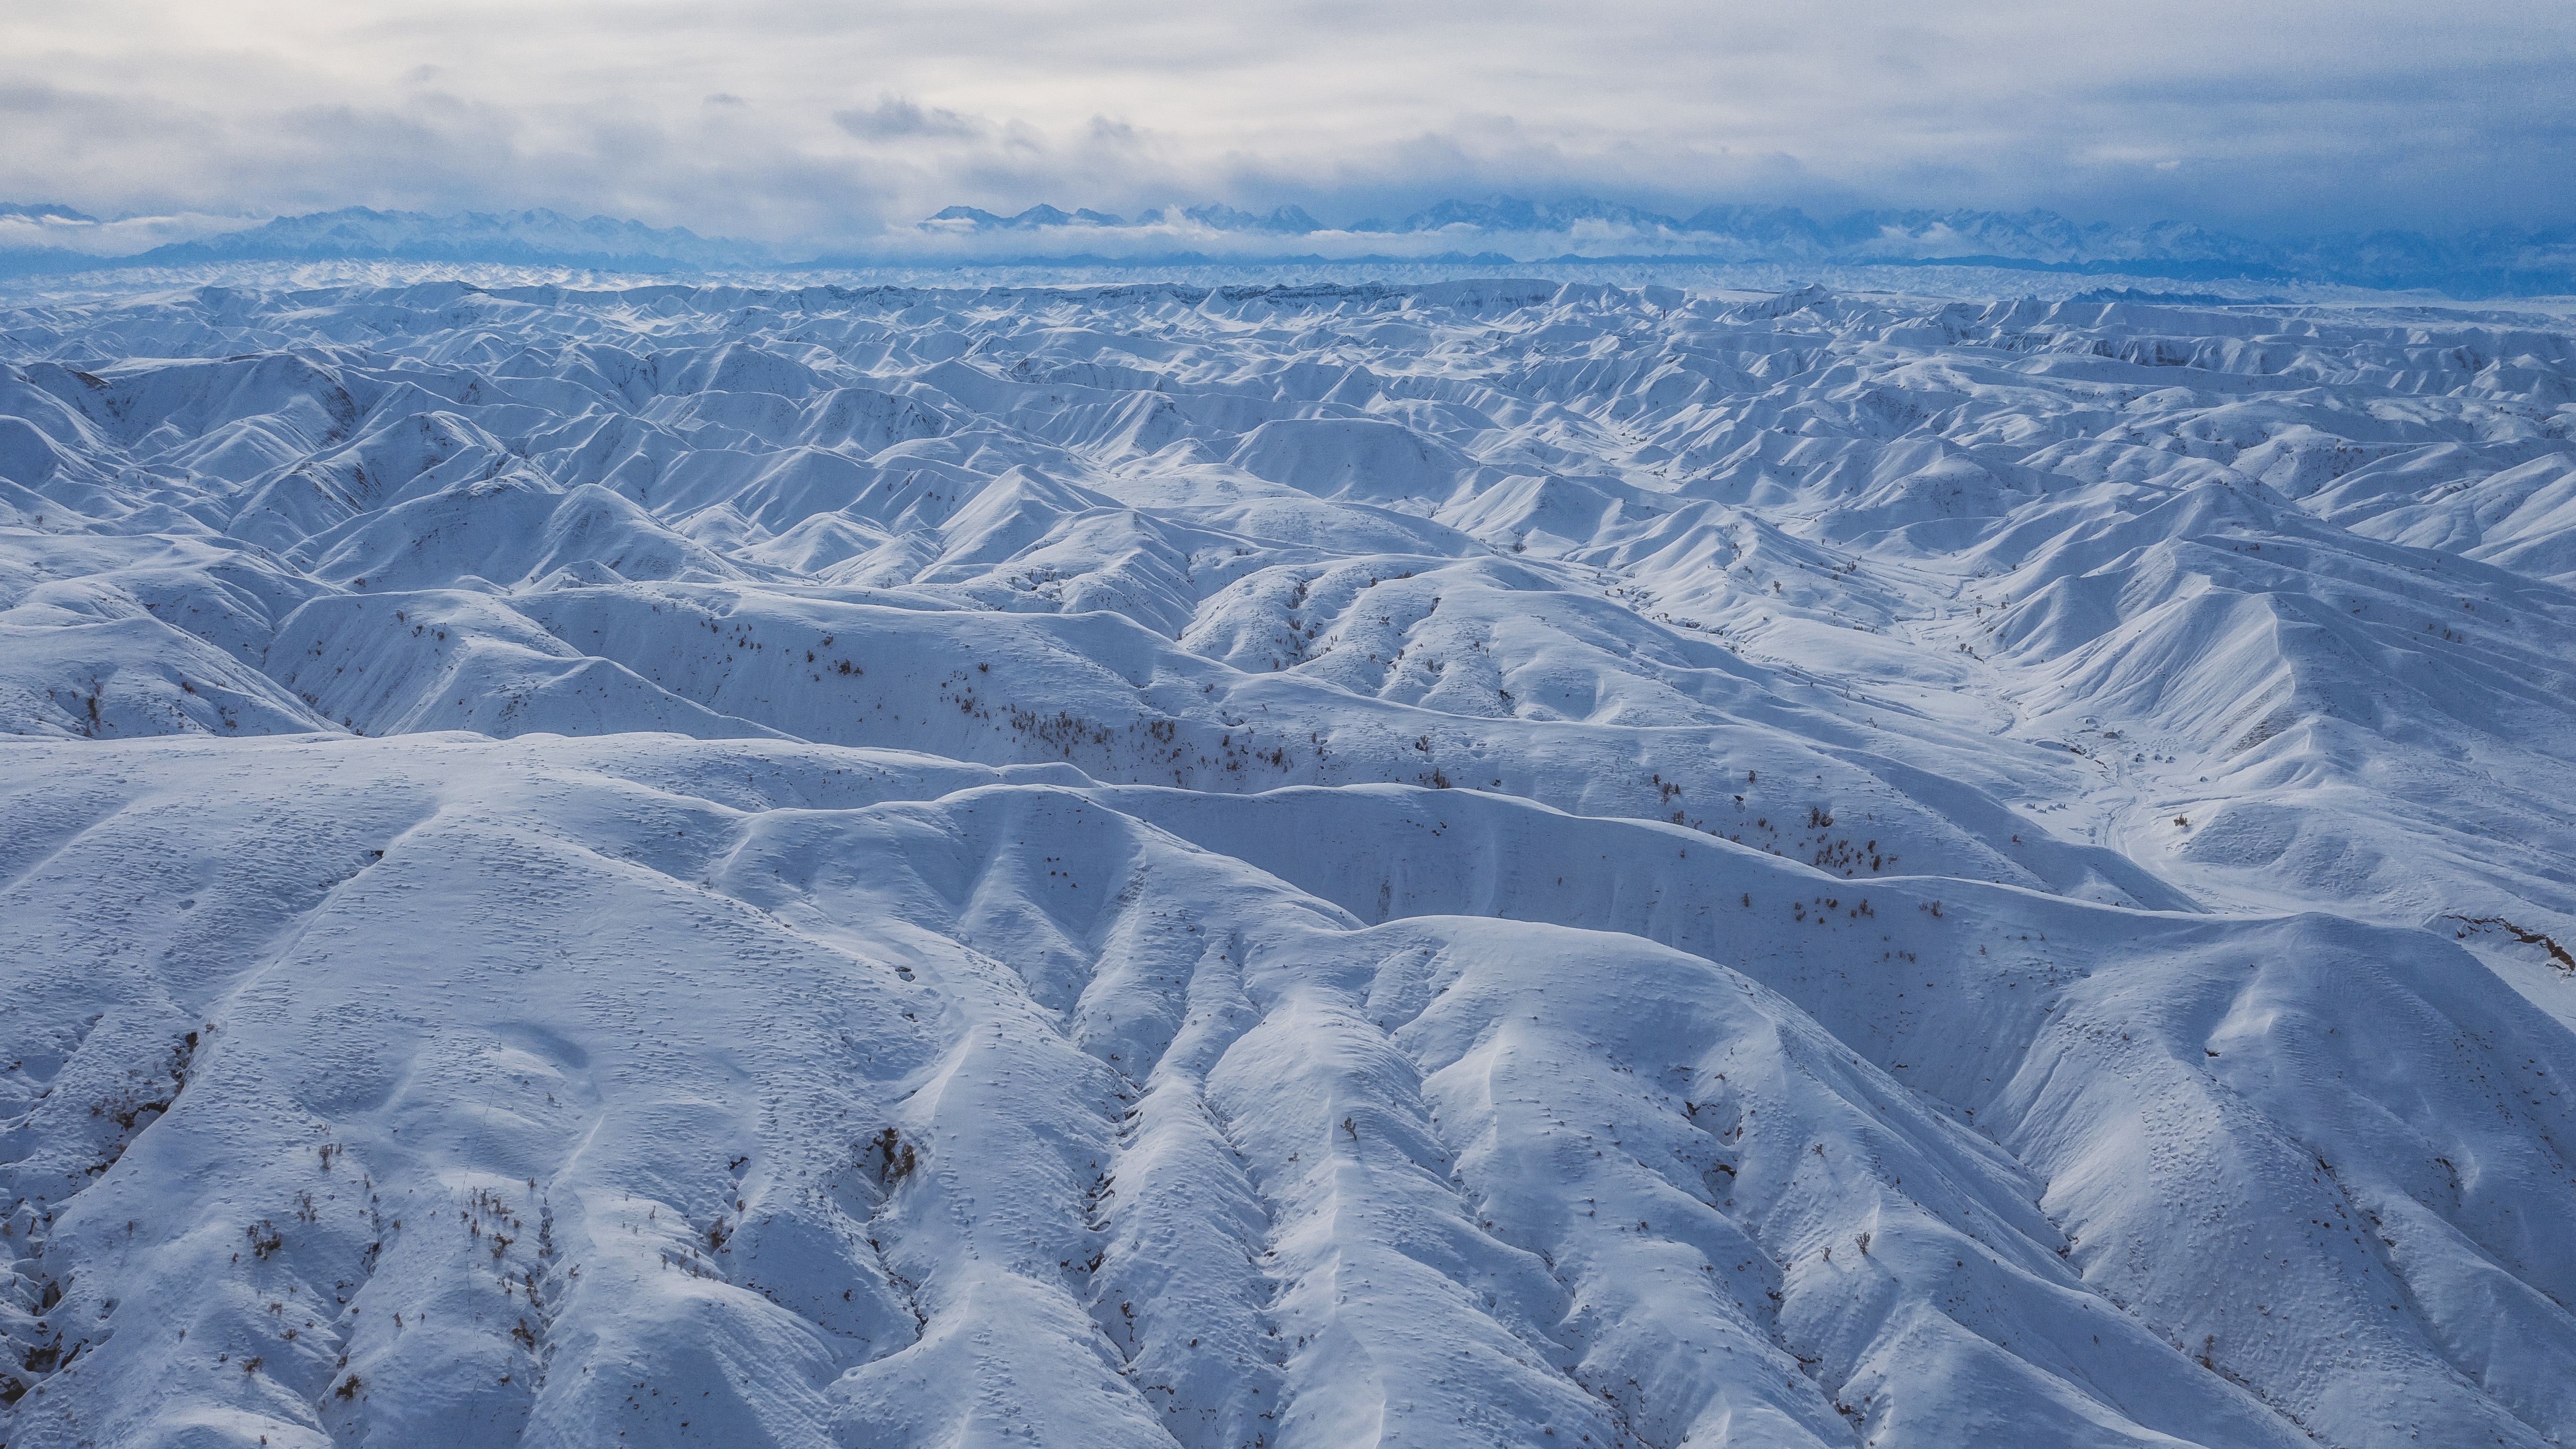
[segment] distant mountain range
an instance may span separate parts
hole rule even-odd
[[[2448,237],[2393,230],[2269,242],[2172,221],[2136,226],[2078,223],[2051,211],[1867,210],[1823,222],[1794,207],[1714,205],[1680,218],[1589,197],[1544,203],[1505,197],[1490,201],[1446,200],[1392,222],[1373,218],[1330,229],[1294,206],[1259,215],[1219,205],[1147,213],[1132,221],[1090,209],[1069,213],[1044,205],[1007,217],[969,207],[950,207],[919,224],[926,231],[989,233],[1067,229],[1141,233],[1189,224],[1213,232],[1312,238],[1437,237],[1486,249],[1517,239],[1560,243],[1554,250],[1504,244],[1500,249],[1522,260],[1675,258],[1714,261],[1806,264],[1957,265],[2201,279],[2304,280],[2388,288],[2432,288],[2470,297],[2576,291],[2576,228],[2487,228]]]
[[[1042,203],[1007,218],[975,207],[950,206],[920,224],[923,230],[1024,231],[1053,227],[1141,228],[1187,222],[1217,231],[1290,235],[1309,235],[1329,230],[1298,206],[1284,206],[1262,215],[1214,203],[1195,207],[1154,210],[1143,213],[1132,223],[1119,216],[1084,208],[1070,214]],[[1372,229],[1365,226],[1346,229],[1353,231]]]
[[[389,260],[565,266],[636,272],[688,272],[777,267],[1076,260],[1104,264],[1439,261],[1476,265],[1657,260],[1794,265],[1953,265],[2194,280],[2310,281],[2394,289],[2426,288],[2464,297],[2576,293],[2576,227],[2483,229],[2445,237],[2396,230],[2268,242],[2176,221],[2132,226],[2077,222],[2049,211],[1870,210],[1822,221],[1792,207],[1714,205],[1682,218],[1590,198],[1546,202],[1504,198],[1485,201],[1447,200],[1400,218],[1328,226],[1295,205],[1258,213],[1219,204],[1152,210],[1132,219],[1103,211],[1038,205],[1008,216],[968,206],[949,206],[906,232],[818,255],[601,216],[577,219],[549,210],[443,215],[354,208],[286,217],[113,256],[98,242],[116,225],[55,204],[0,204],[0,275],[251,261]]]
[[[636,221],[596,216],[578,220],[550,210],[440,215],[354,207],[275,219],[253,226],[119,256],[104,256],[60,246],[0,250],[0,274],[75,271],[106,267],[152,267],[247,261],[394,260],[591,267],[635,271],[712,270],[769,264],[777,259],[755,242],[705,238],[683,228],[655,228]],[[0,205],[0,216],[88,223],[98,220],[61,206]]]

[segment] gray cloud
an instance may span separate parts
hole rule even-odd
[[[923,107],[909,99],[886,96],[872,108],[840,110],[832,115],[835,123],[852,136],[871,141],[887,141],[911,138],[967,140],[981,138],[993,129],[991,123],[979,117],[969,117],[952,110]]]

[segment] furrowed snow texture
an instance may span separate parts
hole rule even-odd
[[[20,302],[0,316],[0,1443],[39,1446],[1887,1446],[2545,1446],[2576,1430],[2576,961],[2576,342],[2550,320],[2464,312],[1729,296],[1490,281],[1429,286],[956,292],[401,285]]]

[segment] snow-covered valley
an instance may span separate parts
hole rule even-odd
[[[2547,312],[1638,290],[1552,282],[951,290],[419,282],[10,297],[0,327],[0,1445],[1077,1446],[2542,1446],[2576,1429],[2576,330]]]

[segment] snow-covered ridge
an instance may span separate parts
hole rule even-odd
[[[0,311],[0,1334],[0,1443],[77,1444],[2051,1445],[2555,1444],[2574,1428],[2576,1021],[2576,337],[2548,320],[2459,310],[1728,295],[1486,279],[1442,284],[988,289],[205,286]]]

